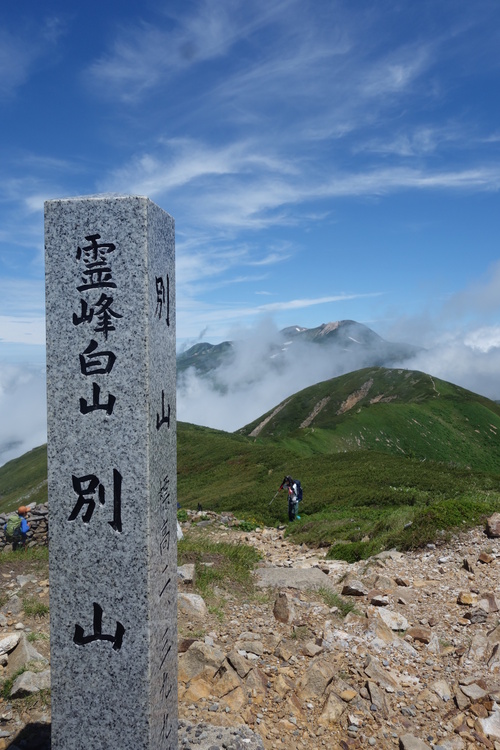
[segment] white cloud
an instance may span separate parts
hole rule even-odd
[[[228,325],[242,326],[250,320],[250,325],[259,328],[262,320],[268,320],[271,314],[289,310],[301,310],[322,305],[328,305],[361,298],[379,296],[379,291],[371,294],[341,294],[323,297],[304,299],[285,300],[251,306],[223,305],[217,306],[199,303],[189,298],[179,298],[177,310],[178,339],[181,341],[197,339],[200,330],[207,328],[209,338],[218,340],[227,339]]]
[[[36,318],[4,316],[0,314],[0,342],[7,343],[20,343],[34,345],[45,345],[45,321],[43,317]]]
[[[46,442],[47,438],[46,427],[46,407],[45,374],[43,368],[18,367],[0,364],[0,465]]]
[[[497,329],[495,343],[490,339],[490,345],[485,346],[484,332],[472,331],[465,336],[461,331],[447,337],[425,352],[420,353],[414,358],[403,363],[405,368],[420,370],[494,400],[500,400],[500,385],[498,375],[500,371],[500,346],[499,333]]]
[[[247,37],[266,24],[294,2],[279,2],[270,6],[262,2],[246,3],[221,0],[215,5],[207,0],[198,3],[194,11],[181,16],[170,16],[167,23],[139,21],[135,26],[121,29],[110,50],[88,68],[86,75],[93,86],[98,85],[109,96],[116,96],[127,102],[136,102],[138,98],[165,83],[173,76],[191,67],[217,59],[227,54],[237,41]]]
[[[171,139],[158,146],[154,153],[144,153],[133,158],[129,164],[110,175],[100,186],[105,191],[133,193],[168,200],[173,197],[182,214],[186,212],[189,225],[217,227],[219,231],[237,232],[246,229],[261,230],[266,227],[295,224],[306,216],[312,202],[347,196],[375,196],[403,190],[427,190],[497,191],[500,187],[500,162],[467,168],[437,170],[424,167],[381,166],[348,172],[333,168],[329,176],[313,161],[293,159],[296,143],[288,156],[284,150],[285,144],[269,144],[263,135],[261,140],[245,139],[219,145],[208,144],[194,139]],[[188,209],[195,202],[196,215],[188,215]],[[299,205],[302,213],[290,209]]]
[[[375,62],[366,73],[366,77],[360,85],[361,94],[376,98],[390,94],[401,93],[409,93],[410,87],[428,68],[433,59],[428,46],[420,45],[410,45],[394,51],[384,58]]]
[[[483,353],[487,353],[495,349],[500,349],[500,326],[495,326],[483,327],[467,333],[464,339],[464,344],[474,351],[478,351]]]

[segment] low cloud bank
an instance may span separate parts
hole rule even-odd
[[[441,379],[448,381],[493,400],[500,400],[500,346],[493,343],[496,338],[496,329],[491,329],[491,338],[488,338],[488,333],[486,329],[479,329],[464,337],[456,335],[448,338],[416,356],[402,363],[405,368],[423,371]]]
[[[377,351],[349,352],[333,347],[323,347],[315,343],[295,342],[281,353],[279,365],[269,357],[269,347],[276,338],[277,331],[271,327],[260,326],[258,330],[248,333],[236,341],[233,363],[219,367],[212,381],[201,378],[192,369],[180,376],[178,384],[178,419],[230,431],[243,427],[271,409],[287,397],[308,386],[373,364]],[[390,366],[419,370],[456,384],[494,400],[500,399],[500,344],[500,330],[483,328],[464,334],[447,335],[445,339],[441,338],[432,346],[413,357]]]
[[[0,466],[5,463],[46,442],[46,397],[44,368],[27,366],[21,367],[13,365],[1,365],[0,370]]]
[[[371,364],[369,352],[360,354],[303,342],[294,342],[273,358],[269,357],[270,346],[277,340],[277,328],[267,322],[245,332],[234,332],[234,357],[231,364],[220,367],[211,379],[200,378],[193,369],[179,375],[178,392],[178,419],[184,421],[229,431],[238,429],[258,418],[289,396],[310,385]],[[500,400],[500,327],[483,327],[434,339],[435,343],[414,357],[398,364],[403,368],[423,371],[495,400]],[[0,466],[46,441],[46,401],[44,368],[0,365]],[[406,340],[400,335],[397,340]]]

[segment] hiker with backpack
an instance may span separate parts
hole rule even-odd
[[[279,489],[280,492],[285,486],[288,488],[288,516],[290,521],[293,521],[297,518],[301,518],[298,515],[298,504],[302,499],[302,489],[300,481],[292,479],[290,475],[284,477],[284,479]]]
[[[27,534],[30,527],[26,517],[29,511],[29,508],[25,506],[20,506],[17,511],[17,512],[11,515],[4,526],[4,530],[6,535],[7,541],[13,545],[14,550],[20,546],[24,548],[26,544]]]

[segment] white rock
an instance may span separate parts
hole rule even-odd
[[[430,686],[433,691],[444,701],[449,701],[452,697],[452,692],[448,683],[444,680],[438,680]]]
[[[21,635],[19,632],[8,635],[0,640],[0,655],[7,654],[13,650],[17,645],[20,639]]]
[[[407,630],[409,626],[408,620],[402,615],[396,612],[390,610],[384,609],[377,610],[379,616],[391,630],[398,631]]]
[[[484,734],[495,740],[500,740],[500,709],[498,705],[494,703],[494,709],[488,718],[478,719],[477,722]]]
[[[178,593],[178,607],[179,611],[188,616],[204,619],[208,616],[208,609],[202,597],[196,594]]]
[[[178,581],[185,583],[192,583],[194,579],[195,575],[195,565],[191,563],[187,563],[177,568]]]

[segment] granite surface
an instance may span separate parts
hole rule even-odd
[[[49,540],[52,692],[52,747],[58,750],[166,749],[177,747],[176,619],[176,414],[174,220],[154,203],[141,196],[93,196],[45,203],[48,433],[50,532]]]

